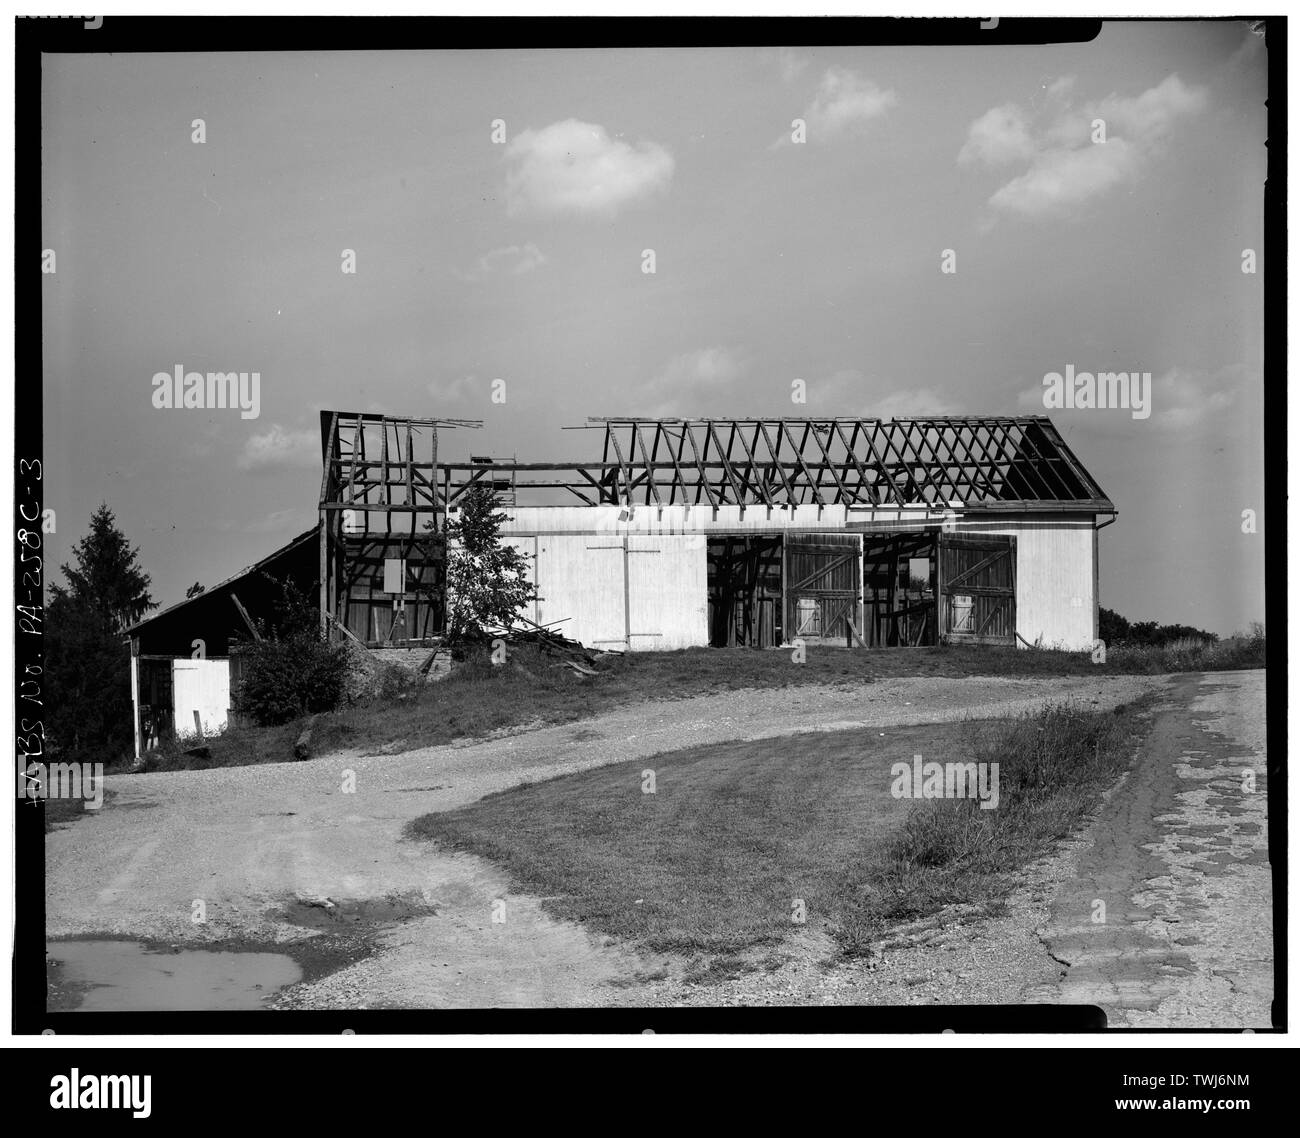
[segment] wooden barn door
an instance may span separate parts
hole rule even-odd
[[[860,627],[862,548],[860,535],[855,534],[805,534],[785,536],[785,635],[788,640],[804,639],[844,641],[846,617]]]
[[[1014,644],[1016,632],[1016,546],[1014,536],[943,534],[939,537],[939,598],[941,635],[947,642]]]

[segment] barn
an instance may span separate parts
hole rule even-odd
[[[249,636],[276,583],[289,580],[320,597],[322,628],[376,648],[435,644],[443,626],[443,525],[470,486],[490,486],[506,517],[501,536],[528,556],[538,598],[524,616],[594,648],[633,652],[708,646],[769,648],[793,644],[867,648],[921,647],[949,643],[1032,645],[1077,650],[1092,646],[1098,623],[1098,530],[1116,519],[1116,509],[1046,416],[916,418],[592,418],[581,426],[585,457],[548,462],[475,453],[462,442],[480,421],[401,417],[328,410],[321,412],[322,470],[317,525],[262,561],[200,595],[155,615],[131,629],[138,736],[146,747],[161,725],[192,731],[194,711],[206,730],[218,726],[238,671],[238,644]],[[195,665],[194,639],[206,640],[206,660]]]

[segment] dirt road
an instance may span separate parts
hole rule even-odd
[[[1110,795],[1098,821],[1078,848],[1076,872],[1058,891],[1041,935],[1052,956],[1065,965],[1063,976],[1026,991],[1025,999],[1100,1005],[1113,1027],[1260,1028],[1269,1026],[1272,995],[1272,883],[1268,857],[1264,672],[1256,671],[1178,677],[1136,766]]]
[[[1100,707],[1112,706],[1167,683],[1159,677],[1070,677],[1050,679],[993,678],[892,680],[855,687],[808,687],[779,692],[735,692],[667,703],[650,702],[583,722],[491,740],[390,755],[343,754],[297,763],[107,778],[110,802],[98,813],[47,836],[47,934],[52,937],[116,934],[188,944],[229,940],[287,944],[315,934],[285,917],[296,896],[340,902],[396,899],[405,918],[378,933],[379,954],[291,991],[287,1003],[302,1007],[533,1007],[617,1003],[609,983],[626,983],[647,969],[646,961],[541,912],[540,899],[513,895],[496,869],[475,858],[449,855],[401,837],[405,823],[423,814],[460,805],[517,783],[703,743],[871,725],[881,727],[1015,713],[1049,699],[1071,698]],[[506,920],[493,922],[494,904],[504,901]]]

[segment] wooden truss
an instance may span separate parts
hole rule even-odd
[[[601,501],[622,503],[792,506],[802,504],[872,506],[932,505],[1011,509],[1054,507],[1099,512],[1113,511],[1113,506],[1045,416],[1015,418],[957,417],[881,421],[861,418],[679,419],[602,418],[589,420],[606,433],[599,482]],[[587,480],[595,482],[595,467],[582,468]]]
[[[1113,506],[1047,417],[958,417],[882,420],[855,418],[694,419],[592,418],[584,429],[604,432],[599,461],[527,462],[479,457],[455,460],[439,455],[439,428],[481,427],[477,420],[396,418],[370,414],[322,412],[323,469],[321,510],[382,513],[391,532],[395,513],[429,514],[435,520],[472,485],[490,485],[505,505],[533,492],[562,491],[586,504],[655,505],[682,504],[788,506],[807,504],[869,506],[923,505],[1012,510],[1029,508],[1113,512]]]

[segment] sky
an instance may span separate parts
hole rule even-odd
[[[1112,22],[1090,44],[1008,47],[45,55],[43,71],[43,247],[55,250],[55,271],[42,276],[46,501],[57,513],[47,561],[64,563],[101,501],[111,506],[165,605],[234,573],[314,524],[320,485],[320,408],[483,419],[483,430],[446,437],[441,450],[541,460],[593,458],[599,435],[561,430],[594,415],[1048,415],[1120,511],[1100,536],[1100,603],[1134,620],[1186,623],[1225,635],[1263,618],[1263,224],[1267,47],[1243,22]],[[156,407],[155,374],[182,370],[259,373],[258,417],[233,409]],[[1151,374],[1149,415],[1125,407],[1047,408],[1043,377],[1069,369]],[[793,380],[804,380],[806,404],[791,404]]]

